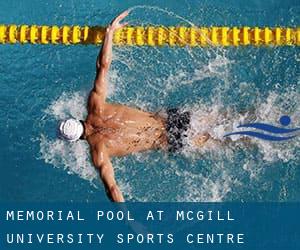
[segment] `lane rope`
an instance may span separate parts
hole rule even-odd
[[[150,26],[146,27],[138,26],[133,27],[126,27],[115,32],[114,37],[114,44],[118,45],[139,46],[187,46],[193,47],[218,46],[245,46],[249,45],[256,46],[300,46],[300,27],[205,27],[187,27],[181,26],[177,27],[171,26]],[[19,43],[24,44],[28,43],[33,44],[62,44],[66,45],[89,44],[102,44],[104,37],[106,28],[98,26],[60,26],[13,25],[0,25],[0,44],[14,44]]]

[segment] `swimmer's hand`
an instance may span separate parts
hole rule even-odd
[[[125,11],[115,18],[107,28],[107,32],[114,32],[118,29],[120,29],[126,26],[127,24],[128,26],[128,22],[122,23],[120,23],[127,15],[128,17],[129,11],[127,10]]]

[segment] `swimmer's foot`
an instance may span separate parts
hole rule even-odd
[[[194,145],[197,147],[201,147],[212,137],[207,133],[200,135],[196,137],[193,141]]]

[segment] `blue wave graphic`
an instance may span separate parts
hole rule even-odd
[[[283,137],[274,136],[261,133],[252,131],[241,131],[239,132],[233,132],[225,135],[224,137],[227,137],[233,135],[245,135],[250,136],[261,139],[271,141],[283,141],[295,138],[297,136],[295,135],[291,136]]]
[[[277,127],[269,124],[263,123],[249,123],[247,124],[243,124],[238,126],[237,128],[250,128],[257,129],[261,130],[262,132],[257,132],[253,131],[241,131],[229,133],[224,135],[224,137],[227,137],[233,135],[245,135],[257,138],[264,140],[273,141],[283,141],[295,138],[298,135],[282,136],[282,135],[286,134],[290,134],[295,132],[300,131],[300,128],[288,129],[289,128]],[[282,126],[286,126],[290,125],[291,121],[290,117],[286,115],[284,115],[280,117],[279,121]],[[266,132],[274,134],[280,134],[281,136],[272,135],[268,134],[262,133],[263,132]]]
[[[290,133],[298,131],[300,131],[300,128],[290,129],[276,127],[268,124],[262,123],[250,123],[248,124],[244,124],[237,127],[238,128],[253,128],[262,130],[268,132],[278,134],[283,134]]]

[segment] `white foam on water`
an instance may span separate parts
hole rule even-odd
[[[81,178],[89,181],[94,187],[94,180],[99,179],[97,172],[91,163],[90,158],[90,153],[88,144],[84,141],[78,141],[74,143],[69,143],[59,139],[51,139],[42,133],[39,139],[40,145],[40,158],[44,159],[45,162],[56,167],[62,168],[67,171],[68,174],[76,174]],[[45,115],[50,119],[54,119],[57,123],[61,120],[72,117],[77,119],[84,120],[87,114],[87,104],[88,92],[80,92],[68,93],[64,92],[57,100],[53,101],[45,111]],[[108,80],[110,83],[108,86],[108,96],[113,95],[115,83],[119,80],[118,71],[111,70]]]
[[[190,110],[192,114],[191,119],[191,128],[188,132],[188,136],[186,142],[185,154],[197,151],[203,153],[212,150],[228,147],[228,145],[222,145],[225,141],[224,135],[233,131],[239,131],[248,130],[244,128],[237,129],[237,126],[249,122],[258,122],[272,124],[275,126],[279,126],[279,120],[282,115],[287,114],[291,117],[293,124],[290,126],[299,127],[300,107],[297,103],[300,103],[300,94],[295,91],[289,89],[282,93],[270,92],[265,101],[258,102],[254,110],[243,113],[239,113],[232,109],[224,107],[224,105],[217,100],[212,104],[208,105],[204,103],[199,103],[193,107],[185,107],[184,110]],[[292,140],[285,143],[283,142],[272,142],[240,135],[235,135],[230,137],[232,141],[240,141],[241,138],[249,138],[246,144],[240,143],[246,151],[250,141],[250,143],[255,144],[263,155],[263,160],[268,161],[272,161],[281,160],[285,162],[295,159],[297,156],[296,152],[300,145],[300,140],[299,136]],[[208,132],[212,139],[204,147],[200,148],[196,147],[193,141],[197,136]],[[235,149],[233,145],[231,149]]]
[[[81,93],[77,92],[73,93],[66,93],[64,92],[58,99],[51,103],[51,105],[46,109],[45,113],[49,115],[58,120],[61,120],[66,119],[70,117],[73,117],[77,119],[84,119],[87,114],[86,107],[85,109],[86,103],[87,93]]]
[[[230,68],[235,62],[229,59],[223,49],[214,50],[208,49],[195,52],[188,48],[172,49],[163,51],[170,56],[165,56],[159,49],[153,48],[150,55],[148,50],[143,48],[114,48],[114,59],[113,68],[110,72],[109,83],[109,95],[112,99],[121,100],[128,105],[139,107],[145,110],[152,110],[166,107],[169,94],[175,91],[183,85],[191,86],[197,82],[208,79],[217,79],[219,83],[214,86],[215,90],[213,95],[208,102],[196,100],[194,105],[184,105],[183,110],[191,111],[192,115],[191,126],[183,153],[187,159],[185,168],[164,153],[152,155],[145,153],[140,153],[120,159],[113,159],[113,163],[117,180],[126,200],[149,201],[222,201],[227,200],[237,186],[243,188],[243,184],[239,178],[246,173],[253,182],[259,181],[264,167],[270,163],[278,161],[300,161],[299,155],[300,137],[286,143],[274,143],[251,138],[247,143],[241,142],[241,136],[230,137],[233,142],[227,143],[224,138],[224,134],[235,130],[238,125],[248,122],[264,122],[278,125],[278,120],[282,114],[291,115],[294,127],[300,127],[300,97],[299,90],[290,88],[283,93],[270,92],[265,98],[252,83],[241,82],[238,87],[242,95],[256,96],[252,109],[243,113],[236,111],[234,107],[228,107],[225,102],[227,91],[232,87],[230,83]],[[80,141],[72,144],[51,138],[46,135],[40,135],[40,153],[45,162],[62,169],[94,184],[98,179],[98,174],[90,162],[88,143]],[[86,115],[86,103],[87,93],[63,93],[61,97],[53,101],[45,111],[46,119],[52,121],[73,117],[84,119]],[[194,147],[193,140],[198,134],[207,132],[213,137],[202,148]],[[136,93],[128,93],[128,84],[143,80],[139,84],[152,91],[155,99],[144,101],[149,95],[144,88],[138,88]],[[203,165],[210,165],[208,173],[198,169],[198,162],[203,159]],[[150,178],[160,181],[151,188],[156,192],[148,192]],[[240,166],[237,166],[237,150],[242,150],[245,155],[240,161]],[[166,10],[161,11],[181,20],[186,21]],[[192,71],[186,68],[186,62],[183,58],[192,64]],[[157,74],[157,69],[165,68],[164,75]],[[174,193],[175,197],[170,197],[167,193],[173,193],[176,187],[179,193]],[[144,170],[134,166],[143,164]],[[159,168],[161,162],[165,162],[165,167]],[[258,148],[258,153],[254,152],[253,148]],[[144,8],[144,5],[132,9]],[[141,79],[134,78],[142,75]]]
[[[174,83],[177,83],[176,86],[180,85],[189,84],[193,84],[194,82],[203,80],[209,78],[219,78],[223,80],[227,78],[228,76],[227,67],[234,63],[235,62],[230,60],[224,55],[218,54],[214,57],[210,58],[207,65],[202,65],[201,61],[195,68],[193,73],[188,72],[181,69],[178,71],[173,76],[173,74],[168,77],[165,82],[166,89],[169,90],[173,88],[174,87]]]
[[[232,180],[230,176],[226,171],[226,168],[223,166],[218,166],[214,165],[214,171],[218,171],[218,175],[215,177],[210,176],[206,177],[201,174],[194,174],[190,172],[186,171],[182,171],[179,173],[183,178],[184,194],[177,196],[177,201],[182,201],[182,202],[186,201],[197,202],[201,201],[212,202],[212,201],[216,202],[223,201],[228,193],[231,192]]]
[[[78,141],[75,143],[69,143],[59,139],[58,138],[52,139],[41,133],[40,142],[40,158],[44,160],[47,163],[59,168],[63,168],[69,174],[76,174],[81,178],[89,181],[93,184],[93,180],[98,176],[94,168],[91,164],[89,154],[89,149],[87,143],[83,141]],[[86,99],[87,95],[77,92],[73,93],[63,93],[57,100],[53,101],[49,107],[45,110],[45,114],[49,117],[49,120],[54,119],[58,125],[59,120],[65,119],[72,117],[79,119],[84,119],[86,115]],[[53,128],[54,131],[57,128]]]
[[[172,171],[176,171],[179,177],[183,194],[178,194],[175,200],[180,201],[217,201],[226,200],[227,195],[232,191],[232,186],[239,181],[232,178],[232,169],[223,167],[222,162],[230,160],[234,157],[236,148],[242,147],[244,151],[248,151],[248,145],[239,141],[241,135],[232,138],[237,144],[224,144],[224,134],[232,131],[240,124],[251,121],[272,123],[276,125],[280,116],[286,113],[290,114],[295,126],[300,126],[299,122],[300,108],[299,110],[300,94],[292,89],[280,94],[271,92],[266,99],[257,98],[264,101],[258,101],[253,112],[241,114],[234,110],[226,107],[217,99],[208,104],[199,102],[193,106],[187,106],[182,109],[192,111],[191,129],[188,134],[188,139],[183,153],[192,160],[191,165],[197,163],[197,159],[204,156],[213,160],[212,164],[213,174],[205,176],[200,173],[196,174],[179,168],[176,162],[169,162],[168,157],[163,158],[165,162],[172,166]],[[81,141],[72,144],[56,139],[50,139],[45,135],[41,135],[40,142],[40,149],[41,157],[46,163],[65,170],[70,174],[75,174],[93,184],[98,180],[98,175],[90,161],[88,144]],[[256,139],[250,139],[251,143],[257,146],[263,158],[255,161],[250,158],[241,163],[241,169],[249,173],[251,180],[256,181],[261,174],[265,162],[274,162],[280,160],[285,162],[299,159],[297,152],[300,146],[299,138],[285,144],[268,142]],[[65,119],[70,116],[82,119],[86,116],[86,102],[87,94],[76,93],[64,93],[47,108],[45,114],[55,120]],[[132,184],[127,176],[133,173],[121,161],[115,160],[114,165],[119,184],[127,200],[152,201],[161,200],[153,194],[138,195],[138,190],[143,188],[143,181]],[[161,158],[148,159],[147,154],[139,153],[132,156],[132,164],[140,162],[147,162],[147,168],[156,167]],[[208,132],[214,140],[207,142],[204,147],[198,148],[193,145],[192,140],[197,134]],[[115,72],[112,78],[114,82],[119,82],[118,72]],[[142,106],[146,109],[148,104],[142,102]],[[165,168],[166,173],[171,170]],[[118,88],[114,90],[118,92]],[[138,170],[134,170],[139,174]]]
[[[208,105],[203,103],[199,103],[193,107],[185,107],[185,110],[192,110],[192,120],[188,138],[194,138],[196,134],[207,132],[217,141],[208,142],[203,148],[195,148],[190,141],[183,154],[192,159],[190,163],[192,166],[201,157],[205,156],[213,160],[211,173],[207,177],[200,173],[196,174],[185,169],[181,169],[177,163],[168,162],[168,157],[164,157],[163,160],[172,167],[162,170],[166,172],[171,171],[175,171],[180,180],[180,185],[184,194],[178,194],[175,200],[180,201],[219,201],[226,200],[227,195],[232,191],[232,186],[238,182],[238,179],[233,179],[230,167],[224,165],[224,160],[229,159],[234,156],[236,145],[224,145],[224,140],[223,135],[227,132],[231,131],[238,125],[247,121],[249,113],[241,114],[233,111],[225,113],[223,105],[219,103]],[[51,139],[44,135],[41,135],[40,142],[40,149],[41,157],[47,163],[65,170],[70,174],[76,174],[81,178],[89,181],[94,185],[94,181],[98,179],[98,175],[91,163],[89,155],[89,149],[87,143],[82,141],[71,144],[58,139]],[[249,173],[251,179],[256,180],[261,173],[264,161],[275,161],[279,159],[284,161],[288,161],[296,158],[300,143],[298,139],[288,145],[284,144],[276,144],[255,139],[251,139],[251,143],[255,143],[264,157],[260,163],[251,159],[242,163],[241,169]],[[62,119],[66,118],[70,115],[82,119],[85,114],[85,97],[77,93],[69,94],[64,93],[59,99],[54,101],[45,112],[55,119]],[[114,162],[114,166],[120,187],[124,193],[127,200],[152,201],[161,199],[151,193],[140,197],[137,193],[140,188],[144,188],[142,179],[138,184],[131,185],[128,175],[133,173],[128,170],[128,166],[121,161],[116,159]],[[271,93],[265,102],[257,104],[257,108],[255,112],[256,121],[277,121],[280,116],[284,102],[277,103],[282,97],[276,93]],[[160,156],[155,159],[151,158],[145,153],[139,153],[132,156],[131,164],[141,162],[145,162],[145,168],[155,168],[158,163],[162,160]],[[300,111],[296,104],[292,118],[299,117]],[[299,96],[295,93],[289,92],[295,102],[300,101]],[[240,142],[238,145],[243,147],[246,152],[248,146]],[[137,175],[142,174],[139,170],[135,169]],[[295,125],[299,126],[299,121]]]
[[[58,139],[54,140],[49,140],[45,135],[41,135],[40,142],[40,150],[41,158],[44,159],[45,163],[51,164],[55,167],[63,168],[69,174],[76,174],[81,178],[90,181],[91,183],[99,176],[91,164],[90,161],[88,145],[84,142],[68,143]]]

